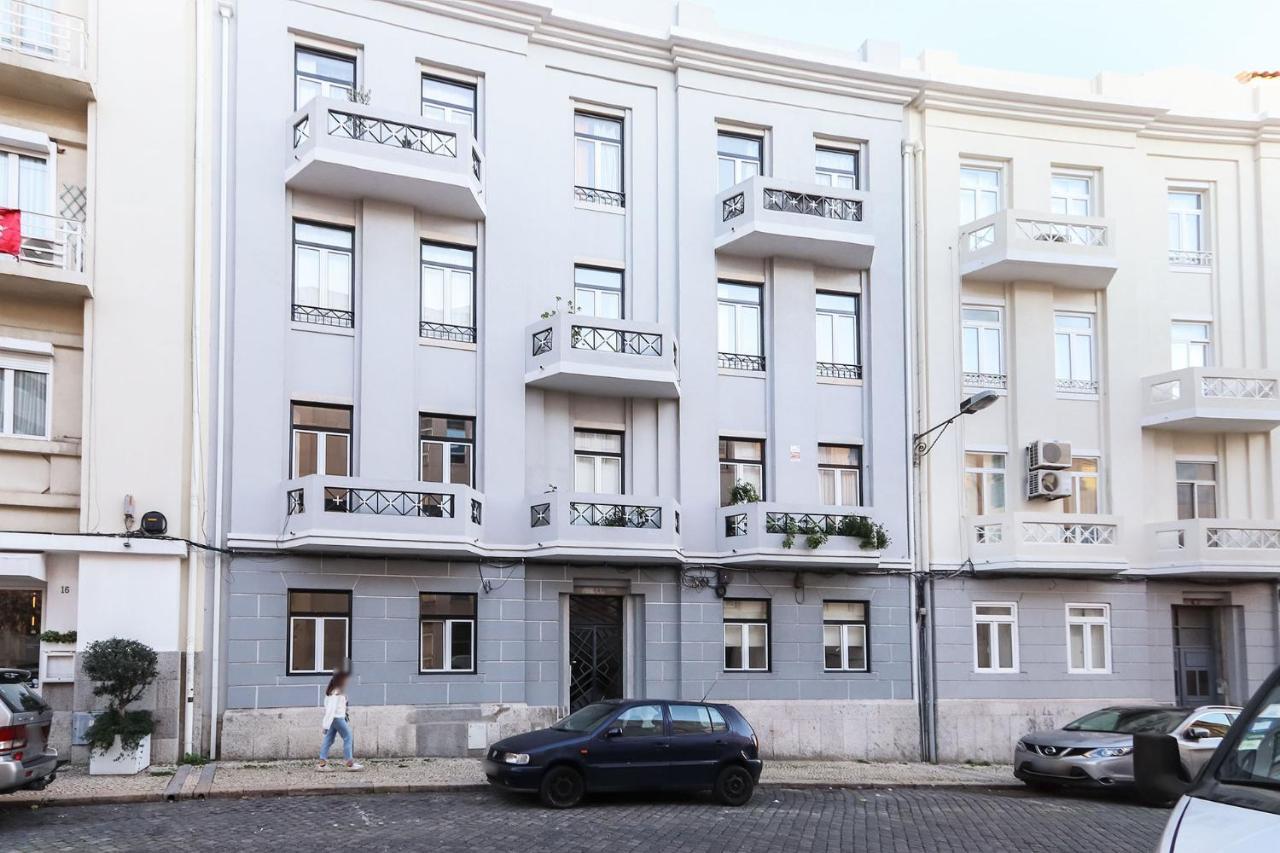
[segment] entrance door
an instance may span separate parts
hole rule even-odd
[[[43,593],[39,590],[22,590],[0,589],[0,667],[8,667],[26,669],[32,672],[33,678],[38,671],[41,625],[41,601]]]
[[[1174,655],[1176,684],[1179,704],[1186,706],[1220,703],[1217,663],[1218,658],[1217,635],[1213,607],[1174,605],[1173,611]]]
[[[623,697],[623,633],[622,600],[621,596],[571,595],[569,605],[570,710],[574,711],[593,702]]]

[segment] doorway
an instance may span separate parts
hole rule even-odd
[[[39,669],[41,621],[43,592],[39,590],[0,589],[0,667],[21,668],[36,673]]]
[[[575,711],[586,705],[602,700],[623,698],[624,675],[623,620],[623,600],[622,596],[573,594],[569,596],[569,690],[570,710]]]
[[[1173,605],[1174,663],[1178,703],[1183,706],[1219,704],[1223,701],[1220,688],[1217,608],[1208,606]]]

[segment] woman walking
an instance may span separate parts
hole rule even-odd
[[[328,754],[336,736],[341,735],[343,742],[343,750],[346,769],[352,771],[362,770],[363,766],[353,759],[353,736],[350,724],[345,689],[350,674],[344,671],[338,671],[333,676],[325,690],[324,718],[322,724],[323,741],[320,751],[320,760],[316,770],[327,771],[331,769],[328,760]]]

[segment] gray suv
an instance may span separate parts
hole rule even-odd
[[[58,752],[47,745],[53,717],[51,707],[29,686],[30,672],[18,669],[0,669],[0,795],[24,788],[42,789],[55,779],[58,762]]]
[[[1086,715],[1057,730],[1033,732],[1019,740],[1014,751],[1014,775],[1030,786],[1049,787],[1068,785],[1099,787],[1133,785],[1133,738],[1138,733],[1171,734],[1177,739],[1182,762],[1189,778],[1193,778],[1212,755],[1242,708],[1233,706],[1202,706],[1194,708],[1173,708],[1165,706],[1124,706],[1104,708]]]

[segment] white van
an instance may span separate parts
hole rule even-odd
[[[1280,671],[1279,667],[1260,688],[1200,774],[1179,799],[1168,821],[1158,849],[1163,853],[1254,853],[1267,850],[1280,850]]]

